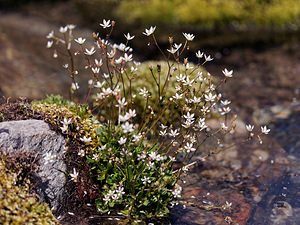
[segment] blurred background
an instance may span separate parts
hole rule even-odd
[[[299,195],[300,182],[299,178],[300,174],[300,149],[300,109],[299,105],[300,91],[300,0],[295,0],[126,0],[0,0],[0,96],[15,98],[25,96],[30,99],[42,99],[48,94],[59,94],[69,97],[70,80],[62,66],[64,62],[62,58],[54,59],[51,52],[46,47],[47,41],[46,36],[49,32],[67,24],[76,24],[75,35],[89,38],[94,30],[104,36],[103,30],[99,25],[103,18],[117,21],[111,40],[116,43],[125,42],[123,34],[129,32],[137,37],[130,43],[134,50],[135,59],[141,61],[162,59],[153,45],[148,46],[142,31],[151,26],[157,26],[155,34],[162,48],[168,49],[168,36],[173,36],[176,43],[185,41],[182,32],[193,33],[196,37],[189,47],[189,51],[185,56],[192,61],[196,60],[194,53],[199,49],[212,56],[215,60],[206,64],[205,69],[214,76],[221,77],[223,68],[234,69],[234,75],[221,90],[225,98],[232,100],[232,108],[242,120],[260,125],[269,123],[272,130],[272,137],[277,140],[275,144],[270,140],[262,147],[253,146],[243,150],[249,155],[256,154],[245,176],[260,175],[268,172],[263,181],[252,180],[247,187],[239,186],[249,195],[237,195],[232,201],[248,210],[242,212],[238,211],[234,215],[241,218],[238,224],[300,224],[300,201],[294,201],[295,195]],[[82,73],[79,77],[79,98],[83,99],[86,95],[88,75]],[[258,158],[264,156],[271,157],[279,156],[281,164],[274,169],[268,161],[257,162]],[[217,217],[216,214],[204,214],[200,211],[185,220],[190,221],[195,217],[208,218]],[[223,187],[219,195],[227,196],[233,193]],[[282,188],[288,188],[289,194],[282,195]],[[273,205],[281,201],[281,210]],[[197,185],[204,185],[202,177]],[[230,164],[235,156],[231,155]],[[244,163],[250,160],[247,156]],[[211,177],[218,177],[210,173]]]
[[[173,0],[29,0],[0,0],[0,54],[0,94],[12,97],[25,96],[32,99],[44,98],[46,93],[59,93],[66,97],[69,95],[69,79],[60,66],[65,62],[51,58],[51,52],[45,48],[47,41],[45,37],[51,30],[56,30],[61,26],[68,24],[77,24],[76,34],[89,38],[92,31],[105,35],[99,25],[103,18],[116,20],[115,29],[111,38],[113,42],[118,43],[125,42],[123,34],[129,32],[137,36],[131,44],[134,49],[136,59],[141,61],[157,59],[161,58],[154,46],[148,47],[145,39],[141,33],[152,24],[157,26],[156,35],[162,47],[168,49],[168,36],[173,36],[176,42],[184,42],[183,32],[192,33],[197,36],[190,44],[190,52],[185,55],[192,61],[196,59],[194,53],[199,49],[211,55],[216,59],[205,68],[213,75],[220,75],[223,68],[234,69],[235,75],[228,88],[235,94],[231,96],[238,106],[242,105],[252,112],[254,107],[270,106],[278,103],[291,102],[298,92],[300,80],[299,46],[300,32],[300,5],[299,0],[200,0],[189,0],[185,1]],[[87,85],[82,85],[80,95],[86,95]],[[83,81],[88,78],[82,75],[79,81]],[[249,95],[249,86],[254,91]]]

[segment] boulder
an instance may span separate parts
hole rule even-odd
[[[19,120],[21,121],[0,122],[0,151],[4,151],[10,153],[18,153],[28,151],[34,155],[39,166],[33,182],[36,184],[36,191],[42,201],[48,203],[53,210],[57,210],[63,197],[65,182],[66,184],[66,175],[65,177],[66,166],[63,160],[63,155],[64,157],[66,143],[63,137],[50,129],[46,122],[39,120]]]

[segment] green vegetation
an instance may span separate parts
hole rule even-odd
[[[95,6],[104,6],[110,8],[108,12],[113,14],[111,15],[100,14],[103,16],[115,18],[128,24],[141,23],[144,25],[151,23],[157,25],[193,25],[197,27],[207,27],[230,26],[234,23],[235,25],[276,26],[283,26],[291,24],[298,24],[300,15],[300,5],[298,0],[229,0],[225,1],[221,0],[189,0],[185,1],[173,0],[128,0],[124,1],[108,0],[98,0],[88,1],[84,0],[79,3],[80,5],[89,4]],[[99,11],[101,7],[96,7],[93,11]]]
[[[102,125],[88,112],[82,117],[69,106],[65,106],[51,103],[50,99],[60,99],[60,96],[52,96],[41,102],[36,102],[32,106],[33,110],[45,113],[45,120],[72,140],[82,145],[80,154],[86,158],[87,162],[91,167],[90,173],[94,180],[94,184],[97,185],[102,197],[97,199],[96,202],[98,209],[101,213],[106,213],[111,210],[115,210],[122,213],[121,217],[126,218],[133,224],[137,224],[131,220],[136,220],[149,218],[166,217],[169,212],[167,205],[174,199],[173,190],[178,177],[173,172],[171,158],[164,153],[156,154],[157,144],[152,145],[143,141],[138,141],[143,137],[134,130],[129,134],[124,131],[121,126],[117,126],[113,129],[107,125]],[[81,179],[76,177],[75,182],[81,182]],[[85,142],[84,138],[91,139]],[[66,128],[62,124],[67,123]]]
[[[7,163],[5,160],[5,156],[1,155],[0,164],[0,224],[7,225],[13,224],[16,225],[21,225],[25,224],[29,225],[44,224],[59,224],[58,222],[47,205],[37,201],[35,197],[31,194],[29,192],[30,183],[28,179],[20,176],[20,171],[9,169],[8,170]]]
[[[226,1],[220,0],[213,0],[209,1],[205,0],[189,0],[185,1],[169,0],[160,1],[156,0],[140,1],[134,0],[122,1],[118,12],[122,18],[127,19],[128,22],[132,22],[137,20],[141,20],[145,23],[159,23],[160,21],[165,24],[171,23],[188,24],[192,24],[198,26],[205,26],[212,27],[222,25],[230,25],[234,22],[241,24],[249,25],[253,24],[257,26],[280,26],[298,22],[300,13],[300,5],[298,0],[259,0],[230,0]],[[131,8],[130,13],[127,12]]]
[[[161,84],[166,83],[165,89],[168,89],[164,96],[165,99],[169,99],[177,93],[176,87],[178,87],[177,76],[182,73],[186,73],[186,68],[184,64],[180,63],[178,64],[171,61],[169,62],[171,67],[176,67],[176,71],[172,72],[172,76],[168,76],[169,72],[170,74],[168,63],[164,61],[147,61],[142,63],[138,68],[138,71],[134,74],[134,78],[131,84],[134,91],[135,96],[136,96],[134,101],[138,115],[142,115],[143,111],[146,106],[145,98],[139,94],[141,89],[146,88],[149,92],[151,96],[148,100],[147,104],[151,106],[155,105],[155,101],[159,98],[159,92],[155,80]],[[210,83],[214,83],[212,78],[207,79],[207,73],[205,69],[201,66],[190,63],[188,64],[192,67],[195,72],[191,73],[190,80],[198,80],[199,76],[203,77],[204,82],[199,82],[199,87],[203,89],[207,88]],[[178,101],[175,105],[175,103],[170,104],[160,119],[161,122],[165,124],[168,122],[170,123],[172,117],[174,121],[175,120],[180,120],[180,116],[181,116],[178,112]],[[125,84],[126,89],[129,90],[129,83],[126,79]]]

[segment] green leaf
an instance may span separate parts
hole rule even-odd
[[[97,180],[101,180],[100,181],[105,179],[106,175],[106,173],[100,173],[99,175],[98,173]]]
[[[108,204],[110,207],[114,207],[115,203],[116,202],[109,202],[109,204]]]
[[[143,205],[148,206],[150,202],[148,199],[146,199],[143,204]]]
[[[133,179],[134,175],[134,168],[131,164],[129,167],[128,165],[128,177],[130,183]]]

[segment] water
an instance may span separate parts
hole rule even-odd
[[[183,184],[184,188],[184,196],[187,201],[197,203],[201,205],[211,204],[217,206],[223,205],[227,201],[232,203],[231,209],[227,210],[221,210],[217,209],[208,211],[194,207],[187,206],[187,209],[183,209],[182,205],[176,206],[174,210],[171,219],[174,224],[213,224],[278,225],[295,225],[300,224],[300,105],[290,107],[291,112],[287,118],[276,119],[270,125],[272,129],[269,138],[265,138],[264,143],[261,145],[255,143],[239,146],[210,159],[192,171],[186,178],[186,184]]]

